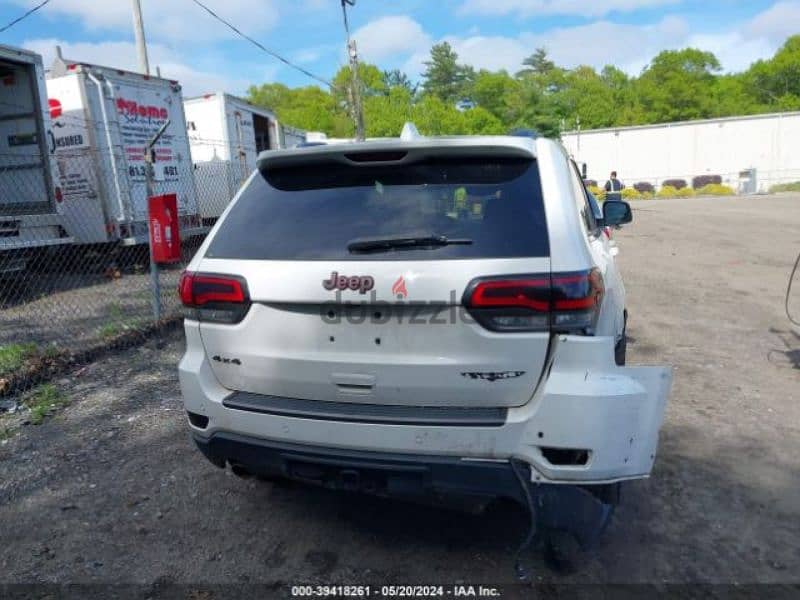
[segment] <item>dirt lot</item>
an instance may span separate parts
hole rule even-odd
[[[507,505],[480,517],[291,485],[242,480],[207,463],[189,443],[175,374],[183,340],[174,333],[160,349],[155,342],[104,360],[58,382],[73,403],[40,426],[28,426],[0,446],[0,582],[135,582],[153,585],[174,582],[494,582],[514,581],[511,554],[524,533],[525,513]],[[547,570],[538,554],[529,555],[538,582],[710,582],[715,583],[800,582],[800,331],[791,327],[782,311],[789,268],[800,248],[800,196],[773,197],[648,201],[635,204],[636,222],[617,235],[628,292],[630,323],[629,363],[675,365],[675,380],[653,478],[626,486],[623,502],[598,549],[585,556],[577,574],[560,575]],[[800,313],[800,284],[793,307]]]
[[[52,264],[46,268],[37,262],[40,271],[29,272],[19,280],[0,280],[0,344],[32,342],[42,349],[51,345],[61,350],[83,350],[128,329],[138,328],[152,319],[152,293],[150,284],[149,266],[146,247],[114,259],[92,256],[88,250],[80,251],[70,248],[49,259]],[[181,270],[181,266],[171,266],[160,270],[161,299],[162,315],[174,315],[178,308],[175,292]]]

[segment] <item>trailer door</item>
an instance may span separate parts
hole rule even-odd
[[[124,157],[124,169],[118,169],[130,190],[131,214],[134,221],[141,222],[147,220],[146,164],[144,160],[145,146],[167,119],[171,120],[165,132],[155,146],[154,189],[155,194],[177,193],[179,215],[197,215],[198,211],[190,149],[186,133],[182,99],[180,89],[163,80],[135,80],[136,75],[125,75],[112,79],[113,106],[109,112],[115,116]]]
[[[0,215],[18,215],[52,212],[51,185],[49,178],[49,158],[43,150],[45,143],[42,110],[37,85],[34,75],[35,65],[4,60],[0,60]]]
[[[255,133],[256,149],[257,154],[265,150],[268,150],[274,147],[271,139],[270,124],[270,120],[262,115],[258,115],[254,113],[253,116],[253,124]]]

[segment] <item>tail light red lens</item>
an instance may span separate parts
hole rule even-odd
[[[562,333],[593,333],[602,301],[604,290],[602,275],[597,269],[583,272],[484,278],[473,281],[468,287],[464,297],[464,303],[472,316],[483,326],[494,331],[552,331]]]
[[[545,331],[549,329],[549,316],[551,296],[549,275],[531,275],[533,276],[489,278],[475,280],[468,287],[464,297],[464,303],[473,317],[486,328],[495,331]]]
[[[184,272],[181,277],[178,289],[181,301],[186,309],[186,317],[202,321],[207,321],[223,323],[236,323],[242,320],[250,308],[250,301],[246,281],[242,278],[237,276]]]

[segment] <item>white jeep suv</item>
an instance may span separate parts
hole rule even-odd
[[[603,228],[631,221],[631,208],[624,202],[606,202],[602,221],[592,211],[578,170],[558,142],[522,136],[425,138],[408,131],[399,139],[264,152],[255,171],[214,227],[181,278],[180,293],[186,312],[187,351],[180,364],[180,383],[194,439],[207,458],[217,466],[231,465],[236,472],[286,477],[337,488],[434,501],[485,503],[501,495],[534,505],[540,528],[573,532],[584,545],[598,536],[618,495],[618,482],[650,475],[672,374],[668,367],[624,367],[626,311],[623,284]]]

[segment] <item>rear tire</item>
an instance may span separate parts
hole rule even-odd
[[[549,568],[560,574],[565,575],[572,574],[576,572],[581,561],[582,551],[576,538],[572,535],[566,532],[558,530],[548,530],[543,534],[544,549],[544,559]]]
[[[627,321],[628,315],[627,310],[624,310],[624,319],[623,330],[621,338],[617,343],[615,347],[615,361],[617,366],[623,366],[626,364],[627,332]]]
[[[617,342],[615,349],[615,361],[617,366],[625,366],[626,362],[626,356],[627,338],[625,333],[623,333],[623,337]]]

